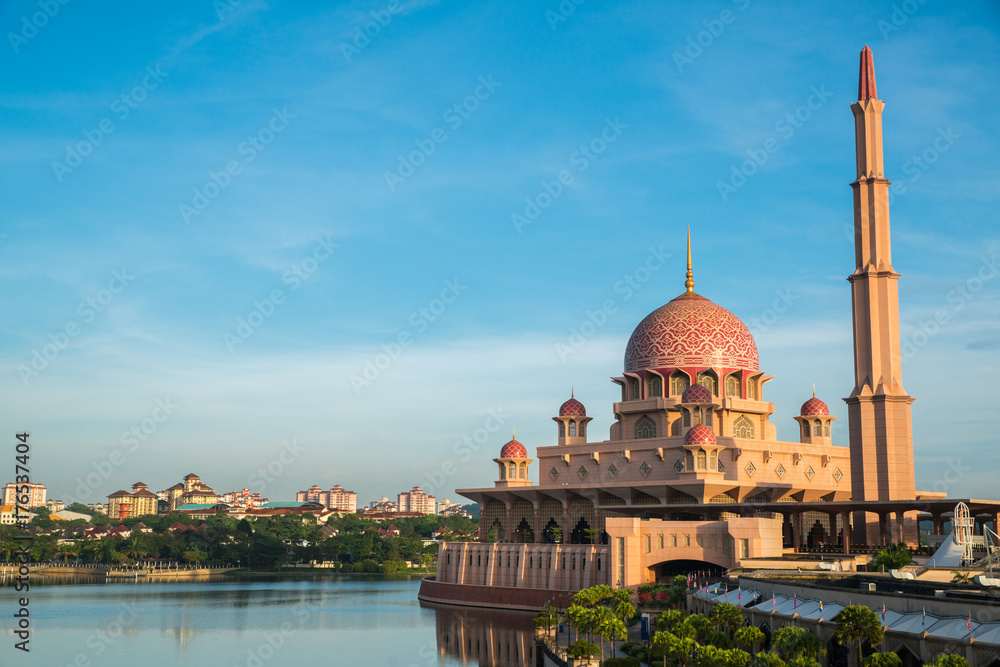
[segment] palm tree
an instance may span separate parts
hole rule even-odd
[[[874,611],[867,607],[859,605],[851,605],[840,611],[832,620],[838,624],[834,634],[841,643],[856,644],[857,648],[857,661],[860,665],[862,658],[862,644],[866,639],[872,647],[882,642],[884,630],[879,617]]]
[[[877,652],[865,657],[862,663],[863,667],[902,667],[902,661],[896,653],[890,652]]]
[[[781,658],[775,654],[770,652],[762,652],[755,655],[753,661],[754,667],[786,667],[786,663]]]
[[[732,632],[744,624],[744,619],[740,610],[736,605],[729,603],[723,603],[716,606],[711,612],[710,619],[717,628],[721,628],[726,631],[728,637],[732,638]]]
[[[823,651],[823,644],[821,638],[804,628],[792,626],[786,626],[775,632],[772,642],[772,649],[785,661],[791,661],[802,658],[813,662]]]
[[[144,541],[140,534],[136,533],[127,539],[122,546],[122,553],[136,561],[138,561],[140,557],[148,554],[148,551],[145,547]]]
[[[666,663],[668,656],[680,667],[685,667],[687,663],[698,646],[694,639],[687,637],[681,638],[670,632],[662,631],[654,634],[653,639],[653,647],[662,652],[663,656],[663,665],[666,667]]]
[[[736,643],[747,651],[753,653],[757,645],[763,643],[766,638],[763,632],[759,628],[749,625],[738,629],[735,634],[735,639]]]

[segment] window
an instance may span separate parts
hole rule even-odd
[[[688,535],[683,535],[682,540],[682,546],[687,547],[691,546],[690,545],[690,536]]]
[[[718,393],[718,385],[716,377],[712,371],[706,371],[700,374],[699,373],[698,383],[710,391],[714,397]]]
[[[730,375],[726,378],[725,389],[727,397],[734,398],[741,398],[740,381],[738,377]]]
[[[580,437],[585,437],[586,435],[586,422],[582,422],[579,424],[579,428],[578,433]]]
[[[502,463],[500,463],[499,468],[499,472],[501,481],[506,479],[506,466]]]
[[[711,471],[718,471],[717,451],[712,450],[709,455],[708,470]]]
[[[601,559],[602,558],[598,557],[597,562],[597,570],[600,571],[601,571]]]
[[[663,550],[664,546],[664,537],[661,533],[659,536],[658,534],[658,548]]]
[[[742,559],[749,558],[749,539],[739,539],[740,557]]]
[[[635,439],[644,439],[656,437],[656,426],[654,421],[645,415],[637,421],[635,427]]]
[[[699,406],[693,409],[693,424],[698,425],[702,424],[702,410]]]
[[[640,397],[640,390],[639,381],[635,378],[628,378],[629,390],[629,396],[630,400],[638,400]]]
[[[689,410],[685,408],[681,408],[682,415],[683,421],[683,427],[687,427],[691,426],[691,414]]]
[[[714,551],[715,550],[717,550],[717,536],[713,535],[711,536],[710,537],[710,549]]]
[[[696,538],[696,543],[698,547],[704,548],[705,544],[705,540],[703,535],[697,535]]]
[[[658,397],[662,396],[662,379],[658,376],[652,376],[648,382],[647,397]]]
[[[570,420],[569,425],[569,437],[576,437],[576,423],[574,420]]]
[[[678,396],[682,395],[685,390],[689,387],[689,381],[687,376],[683,373],[679,371],[675,371],[671,376],[670,383],[671,381],[671,389],[670,394]]]
[[[689,472],[694,470],[694,459],[692,451],[686,451],[685,458],[685,469]]]
[[[814,431],[817,436],[822,436],[823,431],[822,422],[819,420],[814,420]]]
[[[705,450],[699,450],[697,454],[697,468],[700,470],[705,470],[707,465],[706,458],[706,454]]]
[[[559,424],[559,437],[565,437],[565,423],[560,421]]]
[[[519,465],[518,478],[522,480],[527,480],[527,463],[522,461]]]
[[[510,462],[508,469],[508,479],[516,479],[517,475],[516,474],[516,463]]]
[[[745,414],[736,419],[733,428],[733,437],[737,438],[750,439],[754,439],[754,427],[752,422]]]
[[[677,541],[677,536],[676,534],[672,534],[671,536],[670,534],[670,546],[673,547],[677,547],[678,542]]]
[[[704,423],[709,426],[712,426],[712,416],[713,412],[711,408],[705,408]]]
[[[644,553],[651,553],[651,535],[646,535],[644,539]]]
[[[751,379],[747,381],[747,398],[750,400],[757,400],[757,396],[756,385],[755,381]]]
[[[808,421],[803,421],[802,424],[803,437],[810,438],[810,425]]]
[[[826,437],[830,437],[831,433],[830,432],[830,424],[828,421],[825,426],[824,432]]]

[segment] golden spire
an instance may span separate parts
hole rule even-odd
[[[690,227],[688,227],[687,238],[687,268],[686,279],[684,285],[687,292],[692,292],[695,284],[693,279],[691,249],[690,232]]]
[[[574,390],[572,384],[571,387],[571,399],[574,398]]]
[[[512,428],[512,440],[516,440],[516,428]]]
[[[815,387],[815,383],[813,383],[813,398],[817,397],[816,396]]]

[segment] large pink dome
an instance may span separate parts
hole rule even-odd
[[[728,310],[693,292],[686,292],[650,314],[639,323],[629,340],[624,359],[625,371],[633,373],[650,368],[717,368],[759,370],[758,350],[750,331],[742,321]]]
[[[559,410],[559,416],[578,416],[582,417],[586,416],[585,408],[582,403],[572,397],[562,404]]]
[[[527,451],[524,445],[513,438],[502,447],[499,458],[527,458]]]
[[[829,416],[829,411],[828,406],[822,401],[813,396],[813,397],[809,399],[801,406],[800,413],[801,416]]]

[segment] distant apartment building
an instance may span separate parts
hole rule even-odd
[[[394,501],[390,501],[387,497],[383,496],[377,500],[369,503],[368,508],[368,512],[390,513],[399,511],[398,503]]]
[[[296,501],[301,502],[317,502],[329,509],[353,513],[357,511],[357,493],[346,490],[338,484],[327,491],[321,489],[317,484],[304,491],[297,492]]]
[[[23,483],[21,484],[9,483],[4,486],[3,493],[3,505],[10,505],[19,504],[26,509],[31,509],[46,505],[46,487],[39,483]],[[17,503],[17,495],[27,495],[28,503]]]
[[[107,514],[110,518],[118,520],[152,514],[157,514],[158,504],[157,495],[149,491],[146,483],[138,482],[132,485],[132,492],[120,490],[109,495],[108,499]]]
[[[104,503],[99,503],[95,503],[87,504],[88,508],[93,510],[98,513],[105,514],[106,512],[106,507]]]
[[[61,511],[65,509],[65,503],[60,500],[47,500],[45,504],[51,513],[55,513]]]
[[[435,514],[435,497],[424,492],[419,486],[415,486],[410,491],[399,493],[397,501],[398,511],[403,512],[411,512],[423,514]]]
[[[3,504],[0,510],[0,525],[14,525],[19,517],[22,521],[26,521],[30,519],[29,515],[22,512],[17,512],[15,504]]]
[[[203,483],[195,473],[190,473],[183,478],[183,482],[174,485],[164,490],[171,511],[184,504],[215,504],[220,502],[220,496],[210,487]]]
[[[259,492],[251,492],[250,489],[245,487],[240,491],[235,490],[221,495],[221,502],[229,505],[235,508],[239,508],[244,510],[258,508],[262,505],[269,502],[267,498],[262,498]]]

